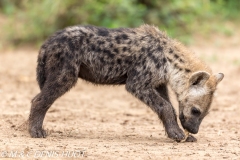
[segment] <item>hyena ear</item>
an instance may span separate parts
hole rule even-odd
[[[193,73],[190,78],[189,80],[189,84],[192,86],[196,86],[200,85],[203,86],[209,78],[210,76],[210,74],[204,71],[199,71],[194,73]]]
[[[221,80],[222,82],[223,77],[224,79],[224,74],[222,73],[218,73],[214,75],[215,78],[217,82],[217,85]]]

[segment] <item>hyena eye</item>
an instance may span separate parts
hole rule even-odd
[[[191,113],[196,116],[199,116],[201,114],[200,110],[194,107],[192,107]]]

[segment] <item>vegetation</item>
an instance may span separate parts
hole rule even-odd
[[[15,45],[26,43],[40,44],[48,36],[57,30],[71,25],[82,24],[89,24],[113,28],[118,27],[136,27],[144,23],[156,25],[162,30],[164,30],[173,37],[180,39],[186,42],[189,40],[189,36],[193,33],[208,35],[209,33],[222,32],[228,35],[232,35],[232,31],[228,28],[226,24],[239,20],[238,16],[240,11],[240,0],[168,0],[170,1],[162,0],[68,0],[64,1],[58,0],[53,1],[49,0],[0,0],[0,13],[7,17],[7,22],[3,29],[5,39]]]

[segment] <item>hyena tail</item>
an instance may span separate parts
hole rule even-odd
[[[46,59],[47,58],[45,52],[40,50],[39,57],[38,55],[37,74],[37,79],[40,89],[41,91],[43,87],[46,80],[46,75],[45,71]]]

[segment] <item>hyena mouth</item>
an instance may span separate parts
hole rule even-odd
[[[183,126],[184,121],[185,123],[185,118],[182,112],[179,116],[180,121]]]
[[[186,121],[186,119],[184,115],[183,114],[182,112],[179,116],[180,121],[183,128],[189,132],[193,134],[199,133],[198,132],[198,125],[193,124],[195,123],[191,123],[188,121]]]

